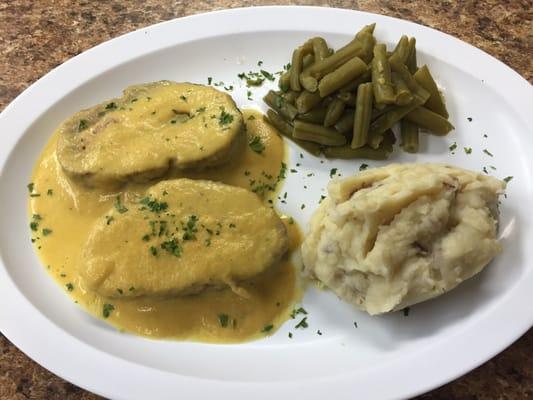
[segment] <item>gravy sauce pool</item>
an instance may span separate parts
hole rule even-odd
[[[119,329],[154,338],[166,338],[221,343],[242,342],[273,333],[289,316],[293,305],[301,296],[294,265],[291,260],[291,254],[299,247],[301,240],[300,230],[291,218],[283,218],[289,234],[290,250],[280,263],[266,272],[241,285],[251,294],[250,298],[241,298],[229,289],[207,290],[197,295],[169,298],[156,298],[110,299],[100,296],[84,287],[78,273],[80,254],[90,229],[96,219],[100,218],[113,206],[117,195],[122,194],[128,198],[141,194],[155,182],[129,183],[111,193],[102,190],[86,188],[71,182],[63,172],[55,153],[58,135],[54,133],[41,155],[34,169],[32,180],[34,197],[30,197],[30,213],[32,240],[39,257],[49,273],[74,301],[96,317],[104,319]],[[264,198],[265,202],[272,203],[281,185],[285,172],[285,146],[283,140],[271,126],[264,122],[262,114],[252,110],[244,110],[248,142],[258,135],[265,147],[261,153],[256,153],[247,145],[229,164],[200,172],[186,173],[173,172],[161,179],[184,177],[213,180],[250,189]]]

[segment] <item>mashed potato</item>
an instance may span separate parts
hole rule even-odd
[[[328,188],[329,196],[322,203],[312,219],[310,231],[301,247],[306,272],[323,283],[341,298],[372,315],[396,310],[437,296],[450,290],[482,270],[501,249],[496,237],[498,221],[497,201],[506,186],[503,182],[492,177],[446,165],[434,164],[393,164],[385,167],[369,170],[352,177],[332,181]]]

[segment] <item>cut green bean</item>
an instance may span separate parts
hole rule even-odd
[[[295,102],[296,108],[299,113],[305,113],[309,111],[321,102],[322,100],[321,96],[317,93],[313,93],[306,91],[302,91],[297,98]]]
[[[314,60],[316,61],[320,61],[324,59],[329,56],[329,50],[328,46],[326,42],[323,38],[319,37],[317,37],[312,39],[313,46]]]
[[[422,128],[426,129],[432,133],[439,135],[445,135],[455,128],[447,119],[436,113],[424,107],[419,107],[406,114],[405,118],[410,121],[415,123]]]
[[[338,68],[334,71],[324,76],[319,82],[318,89],[321,97],[324,97],[339,89],[367,71],[367,64],[358,57],[354,57]]]
[[[297,98],[300,94],[301,93],[289,90],[285,93],[281,94],[284,100],[290,104],[294,105]]]
[[[308,122],[318,124],[323,124],[323,123],[325,119],[326,111],[327,111],[325,107],[320,106],[313,109],[306,113],[300,114],[298,115],[298,119]]]
[[[339,120],[343,113],[346,105],[341,99],[335,99],[328,105],[323,125],[326,127],[331,127]]]
[[[339,132],[345,134],[351,134],[353,128],[355,111],[352,109],[347,109],[349,110],[345,110],[344,114],[334,126],[335,129]]]
[[[352,41],[328,57],[320,61],[318,61],[303,72],[304,76],[311,76],[318,80],[327,74],[333,71],[351,59],[360,56],[364,54],[363,46],[359,39],[354,38]]]
[[[366,146],[354,149],[349,145],[335,147],[323,148],[324,155],[328,158],[333,158],[352,159],[356,158],[360,159],[383,160],[387,159],[393,151],[393,146],[395,142],[394,134],[389,129],[385,134],[380,146],[376,149]]]
[[[398,108],[398,106],[396,105],[388,105],[381,108],[373,108],[372,111],[371,117],[371,121],[374,121],[382,115],[394,109]]]
[[[341,93],[350,92],[355,93],[359,85],[363,83],[370,82],[371,80],[371,70],[367,68],[367,71],[346,85],[339,89],[340,94]]]
[[[392,80],[395,90],[396,95],[396,99],[395,103],[398,105],[407,105],[413,100],[413,96],[406,84],[397,72],[392,72]]]
[[[295,49],[292,56],[290,72],[290,86],[291,90],[296,91],[301,91],[300,78],[300,74],[303,69],[303,60],[304,56],[312,52],[313,48],[311,40],[307,42]]]
[[[396,123],[410,112],[421,105],[423,100],[417,96],[415,96],[411,104],[404,106],[399,106],[385,113],[370,124],[369,133],[369,145],[374,148],[378,147],[383,139],[383,134]]]
[[[373,92],[372,83],[364,83],[359,86],[357,93],[356,106],[355,111],[353,131],[353,135],[351,143],[353,149],[362,147],[367,143],[368,137],[368,132],[370,124],[370,120],[372,111],[373,97]]]
[[[373,51],[374,57],[371,65],[373,89],[374,91],[374,97],[376,104],[392,104],[396,101],[391,79],[391,70],[386,53],[386,46],[383,44],[376,44]]]
[[[419,148],[419,129],[417,125],[406,119],[401,120],[401,130],[402,146],[403,150],[409,153],[417,153]]]
[[[336,97],[336,98],[340,100],[347,105],[352,106],[350,107],[355,107],[356,99],[356,97],[354,93],[348,92],[339,92]]]
[[[298,113],[296,107],[286,101],[280,96],[273,91],[269,91],[264,97],[263,100],[268,106],[272,108],[287,120],[291,121],[295,118]]]
[[[408,58],[409,54],[409,40],[407,36],[403,35],[402,36],[396,46],[391,55],[391,57],[397,57],[400,62],[405,64]]]
[[[302,68],[304,69],[309,66],[311,65],[315,62],[315,58],[313,54],[309,53],[304,56],[302,62]]]
[[[373,33],[375,29],[376,23],[371,23],[373,24],[365,25],[355,36],[355,38],[361,40],[364,34],[368,34],[373,35]]]
[[[280,76],[278,85],[281,91],[286,92],[290,89],[290,70],[285,72]]]
[[[413,36],[409,40],[409,53],[408,57],[406,61],[406,65],[410,73],[414,75],[417,70],[417,66],[416,45],[416,40]]]
[[[427,65],[423,65],[414,75],[414,78],[418,84],[419,84],[431,94],[428,100],[425,104],[425,107],[446,118],[450,117],[446,108],[445,103],[432,76],[428,69]]]
[[[269,122],[283,135],[305,149],[312,154],[316,156],[320,155],[321,151],[321,147],[318,144],[301,140],[295,139],[292,134],[293,130],[293,126],[282,118],[277,113],[270,109],[267,112],[267,117]]]
[[[373,56],[373,49],[376,43],[376,40],[372,34],[367,32],[364,32],[358,37],[361,43],[362,47],[362,53],[360,57],[364,62],[368,64],[372,60]]]
[[[407,67],[402,63],[400,59],[393,54],[389,59],[390,65],[393,71],[397,73],[405,83],[411,92],[412,94],[416,94],[420,97],[429,99],[430,93],[418,83],[415,79],[410,73]]]
[[[346,139],[343,135],[332,129],[298,120],[294,121],[293,137],[297,139],[310,141],[327,146],[341,146],[346,143]]]

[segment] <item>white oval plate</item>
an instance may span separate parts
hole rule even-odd
[[[228,10],[174,20],[131,33],[98,46],[70,60],[36,82],[7,107],[0,117],[0,192],[2,196],[0,240],[0,329],[12,342],[40,364],[64,378],[91,391],[116,399],[181,398],[259,399],[286,398],[324,399],[333,395],[336,399],[361,398],[384,399],[412,396],[431,389],[464,374],[507,347],[532,325],[531,288],[533,284],[533,222],[528,207],[533,197],[532,160],[533,94],[530,85],[511,69],[477,49],[443,33],[405,21],[367,13],[327,8],[268,7]],[[321,35],[336,47],[346,42],[362,25],[377,22],[376,37],[392,46],[403,33],[417,38],[419,64],[427,62],[445,92],[455,130],[445,138],[424,137],[421,155],[406,155],[397,149],[391,161],[447,162],[476,170],[486,169],[497,177],[515,176],[508,187],[508,198],[502,200],[501,235],[505,251],[482,273],[441,298],[413,307],[408,317],[400,313],[372,318],[338,301],[332,294],[308,290],[302,303],[309,312],[307,330],[295,329],[296,321],[288,321],[275,335],[260,341],[239,345],[218,345],[151,340],[120,333],[79,309],[47,275],[30,245],[27,215],[27,188],[31,169],[54,128],[74,111],[118,95],[129,84],[165,79],[206,83],[208,77],[236,86],[232,93],[239,105],[265,109],[259,98],[268,88],[253,90],[253,101],[247,101],[246,89],[236,76],[240,72],[259,69],[256,63],[262,59],[264,70],[277,71],[290,59],[292,49],[310,36]],[[280,204],[282,210],[295,216],[305,229],[334,167],[343,175],[357,172],[361,161],[324,161],[308,156],[300,160],[298,148],[290,147],[290,166],[299,172],[289,174],[281,193],[288,191],[288,205]],[[447,148],[457,141],[455,155]],[[467,156],[462,147],[472,147],[472,153]],[[495,156],[491,157],[481,150],[487,149]],[[384,164],[370,161],[371,167]]]

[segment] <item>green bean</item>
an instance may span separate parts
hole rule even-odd
[[[263,100],[268,106],[272,108],[285,118],[291,121],[295,118],[298,113],[297,109],[291,104],[286,101],[280,96],[273,91],[269,91],[264,97]]]
[[[445,135],[449,132],[455,128],[447,119],[436,113],[424,107],[419,107],[406,114],[406,119],[417,124],[419,126],[437,135]]]
[[[367,143],[369,126],[370,126],[370,119],[372,110],[373,96],[373,92],[372,83],[365,83],[360,85],[357,91],[356,107],[354,119],[353,134],[351,145],[352,148],[359,148],[363,146]]]
[[[324,76],[319,82],[318,89],[321,97],[324,97],[330,94],[344,86],[351,81],[362,74],[367,70],[367,64],[358,57],[354,57],[338,68],[334,71]]]
[[[304,56],[302,62],[302,68],[305,68],[309,66],[315,62],[315,57],[313,54],[309,53]]]
[[[376,104],[393,104],[395,101],[394,91],[391,80],[391,69],[386,54],[386,48],[384,44],[376,44],[373,51],[374,55],[371,66],[374,95]]]
[[[398,106],[387,112],[382,115],[370,124],[369,133],[369,143],[372,148],[377,148],[382,141],[385,131],[389,129],[397,122],[409,113],[422,104],[423,99],[417,96],[415,96],[411,104],[404,106]]]
[[[339,99],[335,99],[328,105],[323,125],[326,127],[332,126],[339,120],[343,113],[345,108],[345,103]]]
[[[321,145],[332,146],[341,146],[346,143],[346,139],[343,135],[332,129],[298,120],[294,121],[293,137],[297,139],[312,141]]]
[[[314,57],[315,61],[320,61],[324,59],[329,56],[329,50],[328,46],[326,42],[323,38],[319,37],[317,37],[312,39]]]
[[[318,61],[303,72],[303,76],[310,76],[318,80],[327,74],[333,71],[351,59],[363,55],[364,49],[360,40],[354,38],[353,40],[330,56],[320,61]]]
[[[411,153],[417,153],[419,148],[419,129],[417,125],[406,119],[401,120],[401,130],[402,146],[405,151]]]
[[[303,59],[306,54],[310,53],[313,49],[311,40],[307,42],[295,49],[292,56],[290,72],[290,88],[295,91],[301,91],[299,76],[303,69]]]
[[[359,36],[359,40],[361,41],[362,47],[363,49],[362,54],[360,57],[364,62],[368,64],[372,60],[373,56],[373,49],[376,43],[376,39],[374,37],[371,33],[364,32],[363,34]]]
[[[407,66],[410,73],[414,75],[417,70],[417,66],[416,45],[416,40],[413,36],[409,40],[409,53],[408,57],[406,61],[406,66]]]
[[[398,74],[405,83],[409,89],[412,93],[424,98],[429,98],[430,94],[427,90],[420,85],[418,83],[410,73],[407,67],[401,61],[398,56],[393,54],[389,59],[390,65],[393,70],[398,73]]]
[[[280,89],[284,92],[287,92],[290,88],[290,70],[285,72],[280,76],[278,85]]]
[[[355,36],[355,38],[360,40],[362,36],[366,33],[372,35],[375,29],[376,23],[371,23],[373,24],[365,25]]]
[[[283,94],[281,94],[281,95],[285,101],[289,103],[290,104],[294,105],[297,98],[300,94],[301,93],[290,90]]]
[[[388,105],[381,108],[373,108],[372,110],[371,117],[371,121],[373,121],[375,120],[382,115],[394,109],[398,108],[398,106],[396,105]]]
[[[336,158],[351,159],[355,158],[377,160],[385,160],[392,153],[395,140],[394,135],[389,129],[385,134],[381,145],[376,149],[366,146],[355,149],[348,145],[337,147],[332,147],[324,148],[323,153],[328,158]]]
[[[399,105],[406,105],[410,103],[413,99],[412,94],[406,84],[397,72],[392,72],[392,81],[395,88],[396,98],[395,103]]]
[[[341,92],[337,94],[336,98],[342,101],[343,103],[352,107],[355,107],[356,99],[356,97],[354,93],[348,92]]]
[[[293,130],[293,126],[286,121],[275,112],[270,109],[267,112],[267,117],[269,122],[283,135],[316,156],[320,155],[321,151],[320,146],[315,143],[299,140],[294,138],[292,134]]]
[[[306,113],[320,103],[322,100],[321,96],[317,93],[313,93],[303,90],[297,98],[295,102],[296,107],[299,113]]]
[[[339,120],[334,126],[337,131],[344,134],[351,134],[353,128],[355,111],[353,109],[349,109],[344,111],[344,113]]]
[[[325,117],[327,111],[325,107],[316,107],[308,112],[298,115],[298,118],[303,121],[318,124],[323,124]]]
[[[397,57],[400,62],[405,64],[409,55],[409,40],[407,36],[403,35],[402,36],[396,46],[391,55],[391,57]]]
[[[428,100],[425,105],[427,108],[444,117],[444,118],[448,118],[449,116],[444,102],[436,84],[428,69],[427,65],[423,65],[414,75],[414,79],[425,89],[431,94]]]
[[[351,92],[356,92],[358,86],[362,83],[370,82],[371,80],[371,71],[369,68],[367,71],[357,78],[346,85],[339,89],[340,93]]]

